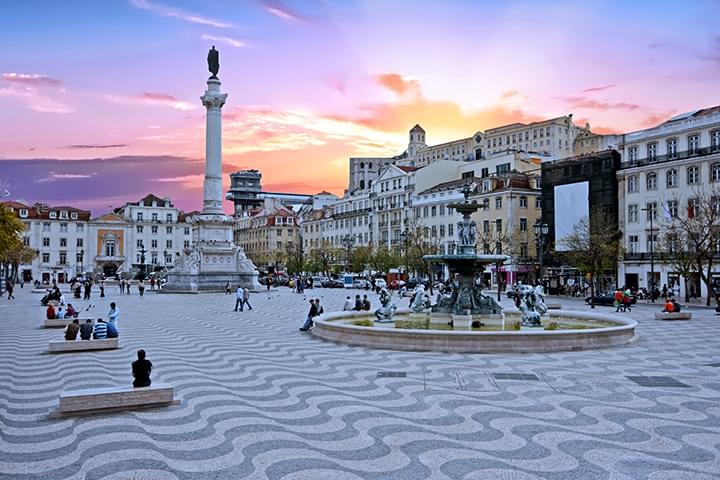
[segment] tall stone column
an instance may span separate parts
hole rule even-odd
[[[227,97],[227,93],[220,93],[220,80],[213,76],[207,80],[207,89],[201,99],[207,111],[206,118],[206,158],[204,186],[203,214],[212,214],[223,215],[222,201],[223,197],[222,190],[222,160],[221,156],[222,146],[222,109]]]

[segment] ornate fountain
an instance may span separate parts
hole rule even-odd
[[[441,318],[443,314],[450,317],[455,327],[469,325],[474,321],[481,320],[482,316],[502,314],[502,308],[492,297],[483,294],[481,282],[476,281],[478,271],[482,272],[487,264],[500,264],[506,261],[509,257],[505,255],[493,255],[477,254],[476,244],[477,238],[477,226],[475,221],[471,220],[471,214],[483,207],[475,201],[469,201],[468,197],[474,189],[470,184],[463,187],[464,201],[448,205],[463,215],[461,219],[457,224],[457,249],[450,254],[427,255],[422,258],[428,261],[447,265],[450,275],[450,285],[449,292],[442,292],[437,296],[436,304],[431,307],[431,318]]]

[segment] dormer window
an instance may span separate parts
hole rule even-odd
[[[75,220],[79,217],[78,216],[77,212],[71,212],[70,217],[71,215],[71,219]]]
[[[57,217],[57,212],[53,211],[52,210],[49,214],[49,218],[54,219],[58,218]]]
[[[28,210],[26,209],[20,209],[19,212],[20,217],[22,218],[26,218],[28,215]]]
[[[60,211],[60,218],[63,219],[67,219],[68,217],[68,212],[66,211]]]

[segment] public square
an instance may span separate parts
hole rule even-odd
[[[251,295],[252,311],[234,312],[234,295],[212,294],[184,295],[154,293],[121,295],[116,287],[107,287],[108,297],[76,302],[97,317],[106,317],[110,300],[119,303],[120,350],[47,355],[48,341],[62,339],[62,329],[40,329],[45,311],[27,285],[16,291],[16,301],[0,301],[0,466],[2,480],[29,479],[395,479],[536,479],[711,480],[720,476],[720,340],[713,334],[720,319],[711,309],[692,307],[692,321],[662,322],[652,319],[659,306],[642,302],[628,314],[638,321],[638,341],[622,348],[545,354],[471,355],[370,349],[325,342],[299,330],[311,298],[320,298],[327,312],[340,309],[346,296],[366,291],[318,288],[294,295],[287,287]],[[138,348],[144,348],[154,365],[152,380],[175,386],[176,405],[154,409],[64,418],[49,418],[63,390],[131,384],[130,364]],[[580,300],[560,299],[564,309],[589,310]],[[374,309],[378,296],[371,294]]]

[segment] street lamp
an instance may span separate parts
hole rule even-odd
[[[533,225],[533,229],[536,237],[536,245],[537,249],[538,259],[539,266],[538,275],[541,280],[543,279],[543,260],[542,256],[544,248],[545,239],[549,231],[549,227],[547,223],[543,223],[539,220]]]
[[[655,302],[655,280],[654,257],[654,246],[655,242],[654,233],[653,222],[656,210],[653,206],[648,205],[646,208],[641,209],[641,211],[647,212],[649,217],[650,225],[650,242],[649,240],[650,255],[651,279],[649,283],[650,289],[650,294],[651,302]]]
[[[408,248],[407,244],[408,238],[408,234],[406,231],[402,231],[400,234],[401,239],[403,243],[404,255],[404,271],[406,278],[406,282],[409,278],[408,273]]]
[[[84,260],[83,262],[84,256],[84,249],[81,249],[79,253],[80,261],[80,273],[83,273],[84,275]],[[76,271],[76,275],[77,277],[77,273]]]
[[[350,264],[351,251],[354,240],[354,236],[350,235],[351,234],[347,234],[342,238],[342,242],[346,249],[346,271],[349,272]]]
[[[145,258],[145,253],[146,255],[147,251],[145,248],[143,243],[141,241],[141,247],[139,251],[139,252],[141,256],[141,280],[145,280],[146,275]]]

